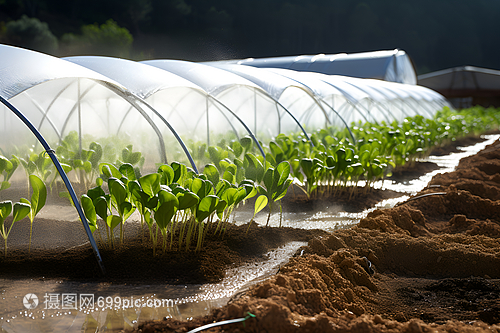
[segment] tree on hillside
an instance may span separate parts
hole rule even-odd
[[[64,55],[82,55],[86,54],[93,55],[102,55],[118,57],[129,57],[133,41],[133,37],[127,29],[119,26],[114,20],[108,19],[105,24],[98,25],[97,23],[89,25],[85,25],[81,27],[82,35],[68,34],[64,34],[61,39],[61,50]]]
[[[6,43],[12,45],[50,54],[55,54],[58,48],[58,40],[52,33],[49,28],[47,23],[43,22],[36,18],[30,18],[24,14],[19,20],[8,22],[5,27],[5,33],[4,38]]]

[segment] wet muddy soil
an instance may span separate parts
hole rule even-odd
[[[141,324],[135,332],[185,332],[205,324],[247,316],[249,312],[256,316],[244,322],[210,329],[214,331],[242,332],[425,332],[438,331],[461,332],[499,332],[500,290],[500,200],[500,143],[497,142],[475,156],[463,160],[454,173],[435,176],[426,189],[394,208],[373,211],[354,228],[330,233],[320,230],[305,230],[289,228],[267,228],[252,224],[247,235],[248,224],[237,226],[230,224],[223,236],[209,232],[203,250],[197,252],[161,251],[160,244],[154,257],[151,243],[138,226],[127,231],[125,244],[112,250],[101,245],[100,251],[108,274],[102,275],[89,245],[67,247],[65,240],[83,244],[85,239],[72,239],[82,234],[81,224],[54,220],[38,219],[34,224],[34,234],[49,238],[52,233],[62,243],[39,245],[28,254],[26,237],[10,248],[6,258],[0,258],[0,277],[8,279],[25,278],[139,284],[174,284],[214,282],[222,280],[227,269],[249,260],[264,260],[263,254],[292,240],[308,242],[276,275],[235,296],[228,305],[213,311],[210,315],[188,321],[165,320]],[[312,200],[298,196],[288,196],[283,205],[286,211],[316,210],[334,203],[346,211],[360,212],[385,199],[403,195],[392,191],[371,190],[366,192],[361,188],[353,195],[349,192],[338,192],[335,196]],[[419,163],[393,172],[392,180],[403,181],[417,177],[438,167],[432,163]],[[20,221],[15,227],[15,232],[25,235],[29,234],[29,221]],[[473,142],[457,142],[447,151]]]
[[[352,228],[314,237],[303,250],[280,269],[279,273],[232,300],[227,306],[213,311],[211,315],[185,322],[169,319],[143,324],[134,332],[186,332],[202,325],[252,315],[245,322],[216,327],[208,331],[213,332],[500,332],[500,142],[497,141],[476,155],[463,159],[454,172],[436,175],[425,189],[394,208],[373,211],[356,226]]]

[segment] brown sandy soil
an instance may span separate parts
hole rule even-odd
[[[246,316],[249,312],[256,316],[244,322],[212,328],[210,332],[456,332],[500,332],[500,142],[497,141],[478,154],[462,160],[454,172],[435,176],[427,188],[397,207],[372,212],[354,228],[316,237],[310,241],[302,254],[290,259],[289,263],[283,266],[278,274],[252,288],[209,316],[185,322],[167,319],[142,325],[134,332],[185,332],[205,324]]]

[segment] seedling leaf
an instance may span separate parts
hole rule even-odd
[[[267,196],[263,195],[259,195],[261,196],[257,197],[256,202],[255,200],[254,216],[266,207],[268,203],[268,199]]]
[[[143,191],[151,197],[155,195],[159,192],[161,187],[160,185],[161,175],[157,173],[153,173],[144,176],[139,179],[139,182],[141,186]]]
[[[31,209],[30,205],[24,203],[20,203],[18,202],[14,204],[13,209],[13,221],[12,223],[22,220],[24,218],[29,214]]]
[[[46,203],[47,191],[46,187],[44,183],[38,176],[34,175],[29,175],[29,181],[33,189],[33,192],[31,198],[31,209],[30,213],[31,217],[32,222],[34,218],[45,204]]]
[[[216,185],[218,184],[220,179],[220,175],[219,172],[215,166],[211,164],[207,164],[204,169],[203,173],[207,176],[207,179],[211,181],[214,186],[218,186]]]

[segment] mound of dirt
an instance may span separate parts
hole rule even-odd
[[[212,328],[210,332],[449,332],[500,332],[500,175],[500,142],[497,141],[478,154],[462,160],[454,172],[435,176],[427,188],[397,207],[372,212],[355,227],[316,237],[296,256],[280,269],[280,273],[255,286],[223,308],[215,310],[211,315],[185,322],[168,319],[141,325],[135,332],[184,332],[205,324],[251,315],[244,323],[238,323]]]

